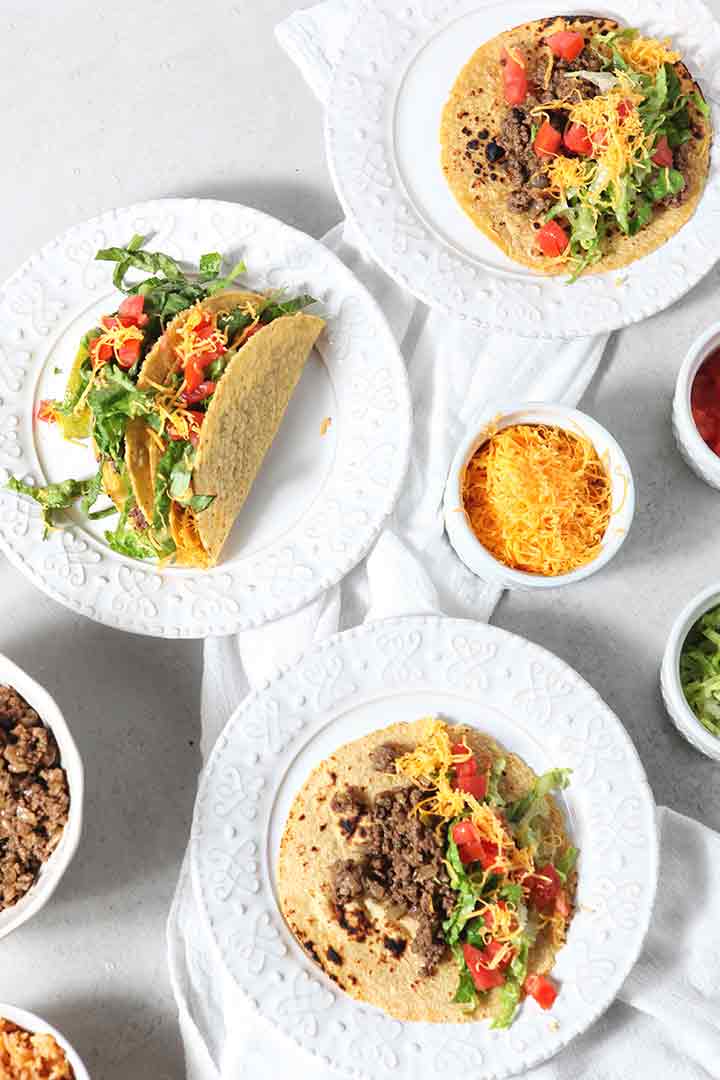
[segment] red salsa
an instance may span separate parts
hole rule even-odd
[[[699,433],[708,446],[720,457],[720,348],[716,348],[709,355],[699,369],[694,379],[691,392],[691,407],[693,418]]]

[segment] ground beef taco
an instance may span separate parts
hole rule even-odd
[[[477,227],[514,260],[547,274],[597,272],[620,268],[659,247],[689,220],[702,194],[709,166],[711,127],[709,107],[680,57],[667,43],[649,39],[604,17],[568,15],[534,21],[503,33],[480,46],[460,73],[443,112],[441,130],[442,168],[453,194]]]
[[[474,729],[430,719],[394,725],[343,746],[314,770],[293,803],[281,843],[278,871],[279,902],[287,924],[307,954],[349,995],[383,1009],[399,1020],[457,1022],[491,1017],[498,1028],[510,1025],[521,1001],[528,993],[547,1009],[558,992],[548,977],[572,916],[577,851],[570,845],[560,808],[549,792],[568,783],[567,770],[554,770],[539,779],[521,759]]]

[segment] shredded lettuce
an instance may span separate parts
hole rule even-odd
[[[151,536],[150,529],[140,530],[129,520],[131,512],[136,508],[137,504],[133,496],[129,496],[125,503],[116,528],[111,531],[106,531],[105,538],[110,547],[118,553],[135,559],[144,560],[172,554],[176,546],[168,536],[163,543],[154,544]]]
[[[458,943],[451,948],[458,970],[458,984],[454,998],[454,1003],[468,1006],[468,1011],[472,1011],[477,1005],[479,996],[469,969],[465,960],[462,948]]]
[[[577,861],[579,853],[577,848],[570,846],[564,852],[556,861],[554,865],[557,872],[564,885],[569,875],[573,869]]]
[[[599,166],[587,187],[571,189],[549,209],[544,221],[562,217],[569,230],[569,263],[572,282],[589,266],[601,259],[608,228],[616,225],[625,235],[635,236],[651,221],[657,204],[680,193],[686,185],[680,170],[659,167],[651,160],[658,143],[664,136],[672,150],[679,147],[692,138],[691,104],[706,118],[709,114],[709,107],[697,90],[685,95],[675,67],[667,62],[652,76],[634,69],[624,61],[617,47],[620,41],[630,41],[638,36],[638,30],[627,28],[597,35],[592,39],[591,46],[604,65],[600,72],[584,71],[567,72],[567,78],[581,78],[593,83],[603,94],[618,83],[618,71],[623,73],[642,97],[639,112],[648,141],[648,151],[617,181],[611,181],[608,173]]]
[[[720,606],[716,606],[701,616],[695,623],[688,634],[681,650],[679,665],[681,684],[688,704],[699,721],[711,734],[720,737]]]
[[[99,473],[92,477],[81,481],[70,479],[41,486],[29,485],[11,476],[7,483],[8,489],[32,499],[41,506],[44,525],[44,535],[46,538],[51,529],[57,527],[55,514],[70,507],[76,500],[81,499],[84,512],[88,512],[100,494],[101,486],[101,476]]]

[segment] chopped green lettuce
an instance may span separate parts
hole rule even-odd
[[[720,604],[704,613],[695,623],[689,632],[682,647],[679,664],[681,684],[688,704],[703,727],[715,736],[720,737]]]
[[[555,868],[559,876],[564,884],[576,864],[579,853],[577,848],[570,846],[564,852],[555,862]]]
[[[44,535],[47,536],[52,528],[56,527],[55,513],[67,509],[78,499],[83,499],[83,511],[88,512],[100,493],[99,474],[82,481],[71,479],[46,485],[29,485],[13,477],[8,480],[7,485],[8,489],[32,499],[41,506],[44,525]]]

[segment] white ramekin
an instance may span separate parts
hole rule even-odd
[[[672,425],[675,439],[681,454],[691,469],[710,486],[720,489],[720,459],[702,438],[695,424],[691,410],[691,392],[694,379],[700,367],[711,352],[720,345],[720,321],[710,326],[691,346],[684,359],[677,378],[672,411]]]
[[[529,403],[508,408],[496,407],[484,411],[474,418],[458,448],[452,463],[445,492],[444,507],[445,524],[450,541],[459,557],[469,569],[483,579],[510,589],[554,588],[582,580],[607,565],[622,545],[633,521],[635,505],[635,492],[632,474],[625,455],[616,441],[603,427],[590,417],[575,409],[553,404]],[[573,433],[585,435],[593,444],[608,469],[612,485],[612,515],[600,553],[589,563],[567,574],[550,577],[514,570],[495,559],[479,541],[472,530],[463,508],[462,490],[467,463],[491,433],[518,424],[542,424],[560,427]]]
[[[57,1042],[64,1051],[75,1073],[76,1080],[91,1080],[89,1072],[75,1050],[63,1035],[39,1017],[27,1011],[0,1002],[0,1017],[5,1019],[34,1034],[48,1034],[54,1037]]]
[[[6,657],[0,654],[0,684],[12,686],[38,713],[43,722],[52,732],[58,744],[62,766],[66,771],[70,796],[69,816],[60,842],[40,871],[37,880],[29,891],[17,904],[0,912],[0,940],[38,913],[49,900],[69,865],[78,846],[82,826],[84,783],[84,772],[81,759],[69,729],[59,708],[51,696],[26,673]]]
[[[681,612],[672,626],[663,657],[660,676],[662,694],[668,714],[679,731],[693,746],[712,759],[720,762],[720,740],[702,726],[688,704],[681,686],[679,664],[682,647],[690,630],[700,616],[713,607],[720,604],[720,582],[708,587],[692,599]]]

